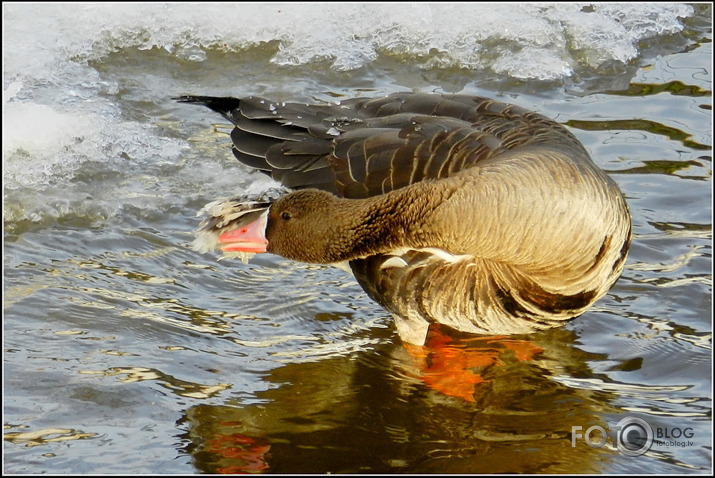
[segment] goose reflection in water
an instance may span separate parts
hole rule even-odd
[[[596,473],[606,470],[613,448],[593,448],[582,442],[572,446],[571,427],[606,426],[605,415],[623,413],[610,404],[612,393],[569,387],[554,377],[590,374],[586,362],[597,357],[574,348],[574,333],[558,329],[524,337],[471,337],[438,328],[430,333],[426,346],[385,345],[373,350],[306,363],[291,363],[272,371],[265,379],[277,387],[257,394],[257,404],[198,405],[189,410],[184,421],[196,468],[207,473],[259,472],[284,473],[364,472],[369,473],[407,472],[482,473]]]

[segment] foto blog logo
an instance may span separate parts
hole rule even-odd
[[[694,433],[692,428],[664,428],[658,427],[654,429],[650,424],[641,418],[633,417],[627,417],[620,420],[612,430],[616,447],[622,454],[633,457],[643,455],[655,444],[662,446],[693,446],[693,441],[678,440],[684,438],[692,438]],[[588,428],[584,431],[582,426],[572,426],[572,447],[576,446],[577,440],[583,440],[590,446],[594,448],[601,448],[606,444],[609,438],[609,432],[601,426],[596,425]]]

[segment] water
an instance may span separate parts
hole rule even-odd
[[[3,148],[4,284],[4,471],[8,473],[65,473],[398,472],[705,473],[712,467],[712,220],[711,11],[709,5],[663,4],[265,5],[153,4],[4,4]],[[388,314],[368,299],[346,272],[262,255],[243,265],[190,249],[198,209],[216,197],[268,189],[270,182],[234,163],[227,138],[211,127],[223,121],[210,111],[177,104],[168,99],[179,94],[260,95],[283,101],[332,101],[355,96],[377,96],[407,90],[479,94],[537,110],[569,126],[626,194],[634,220],[634,241],[623,278],[594,308],[562,329],[508,339],[455,337],[438,330],[425,350],[401,346]],[[617,448],[615,425],[633,416],[647,421],[657,441],[644,455],[632,457]],[[610,433],[605,447],[588,446],[601,440],[597,426]]]

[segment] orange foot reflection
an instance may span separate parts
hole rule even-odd
[[[418,378],[431,388],[444,394],[471,402],[475,401],[474,395],[478,384],[488,382],[481,374],[484,369],[491,366],[503,366],[502,356],[512,352],[517,361],[528,361],[544,350],[527,340],[512,339],[508,336],[491,336],[476,338],[455,339],[442,332],[439,327],[432,327],[424,346],[405,344],[406,349],[415,361],[420,374]]]
[[[228,435],[216,435],[209,441],[206,451],[232,461],[237,460],[241,463],[225,467],[220,467],[216,469],[216,473],[225,474],[255,473],[264,471],[269,468],[264,457],[270,448],[270,444],[259,443],[259,440],[242,434],[237,433]]]

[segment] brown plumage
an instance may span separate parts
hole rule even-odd
[[[624,198],[615,183],[593,163],[580,142],[561,125],[537,113],[489,99],[462,95],[398,93],[382,98],[348,100],[336,105],[282,104],[258,98],[243,99],[185,96],[178,101],[202,104],[218,112],[237,125],[231,134],[234,154],[240,162],[266,173],[295,191],[267,204],[213,203],[202,229],[206,250],[216,245],[226,251],[267,251],[300,261],[330,264],[347,261],[364,291],[393,314],[401,338],[408,342],[422,344],[430,323],[437,322],[465,332],[488,334],[526,333],[559,325],[580,314],[608,291],[623,270],[631,236],[631,221]],[[247,247],[249,230],[260,221],[259,246]]]

